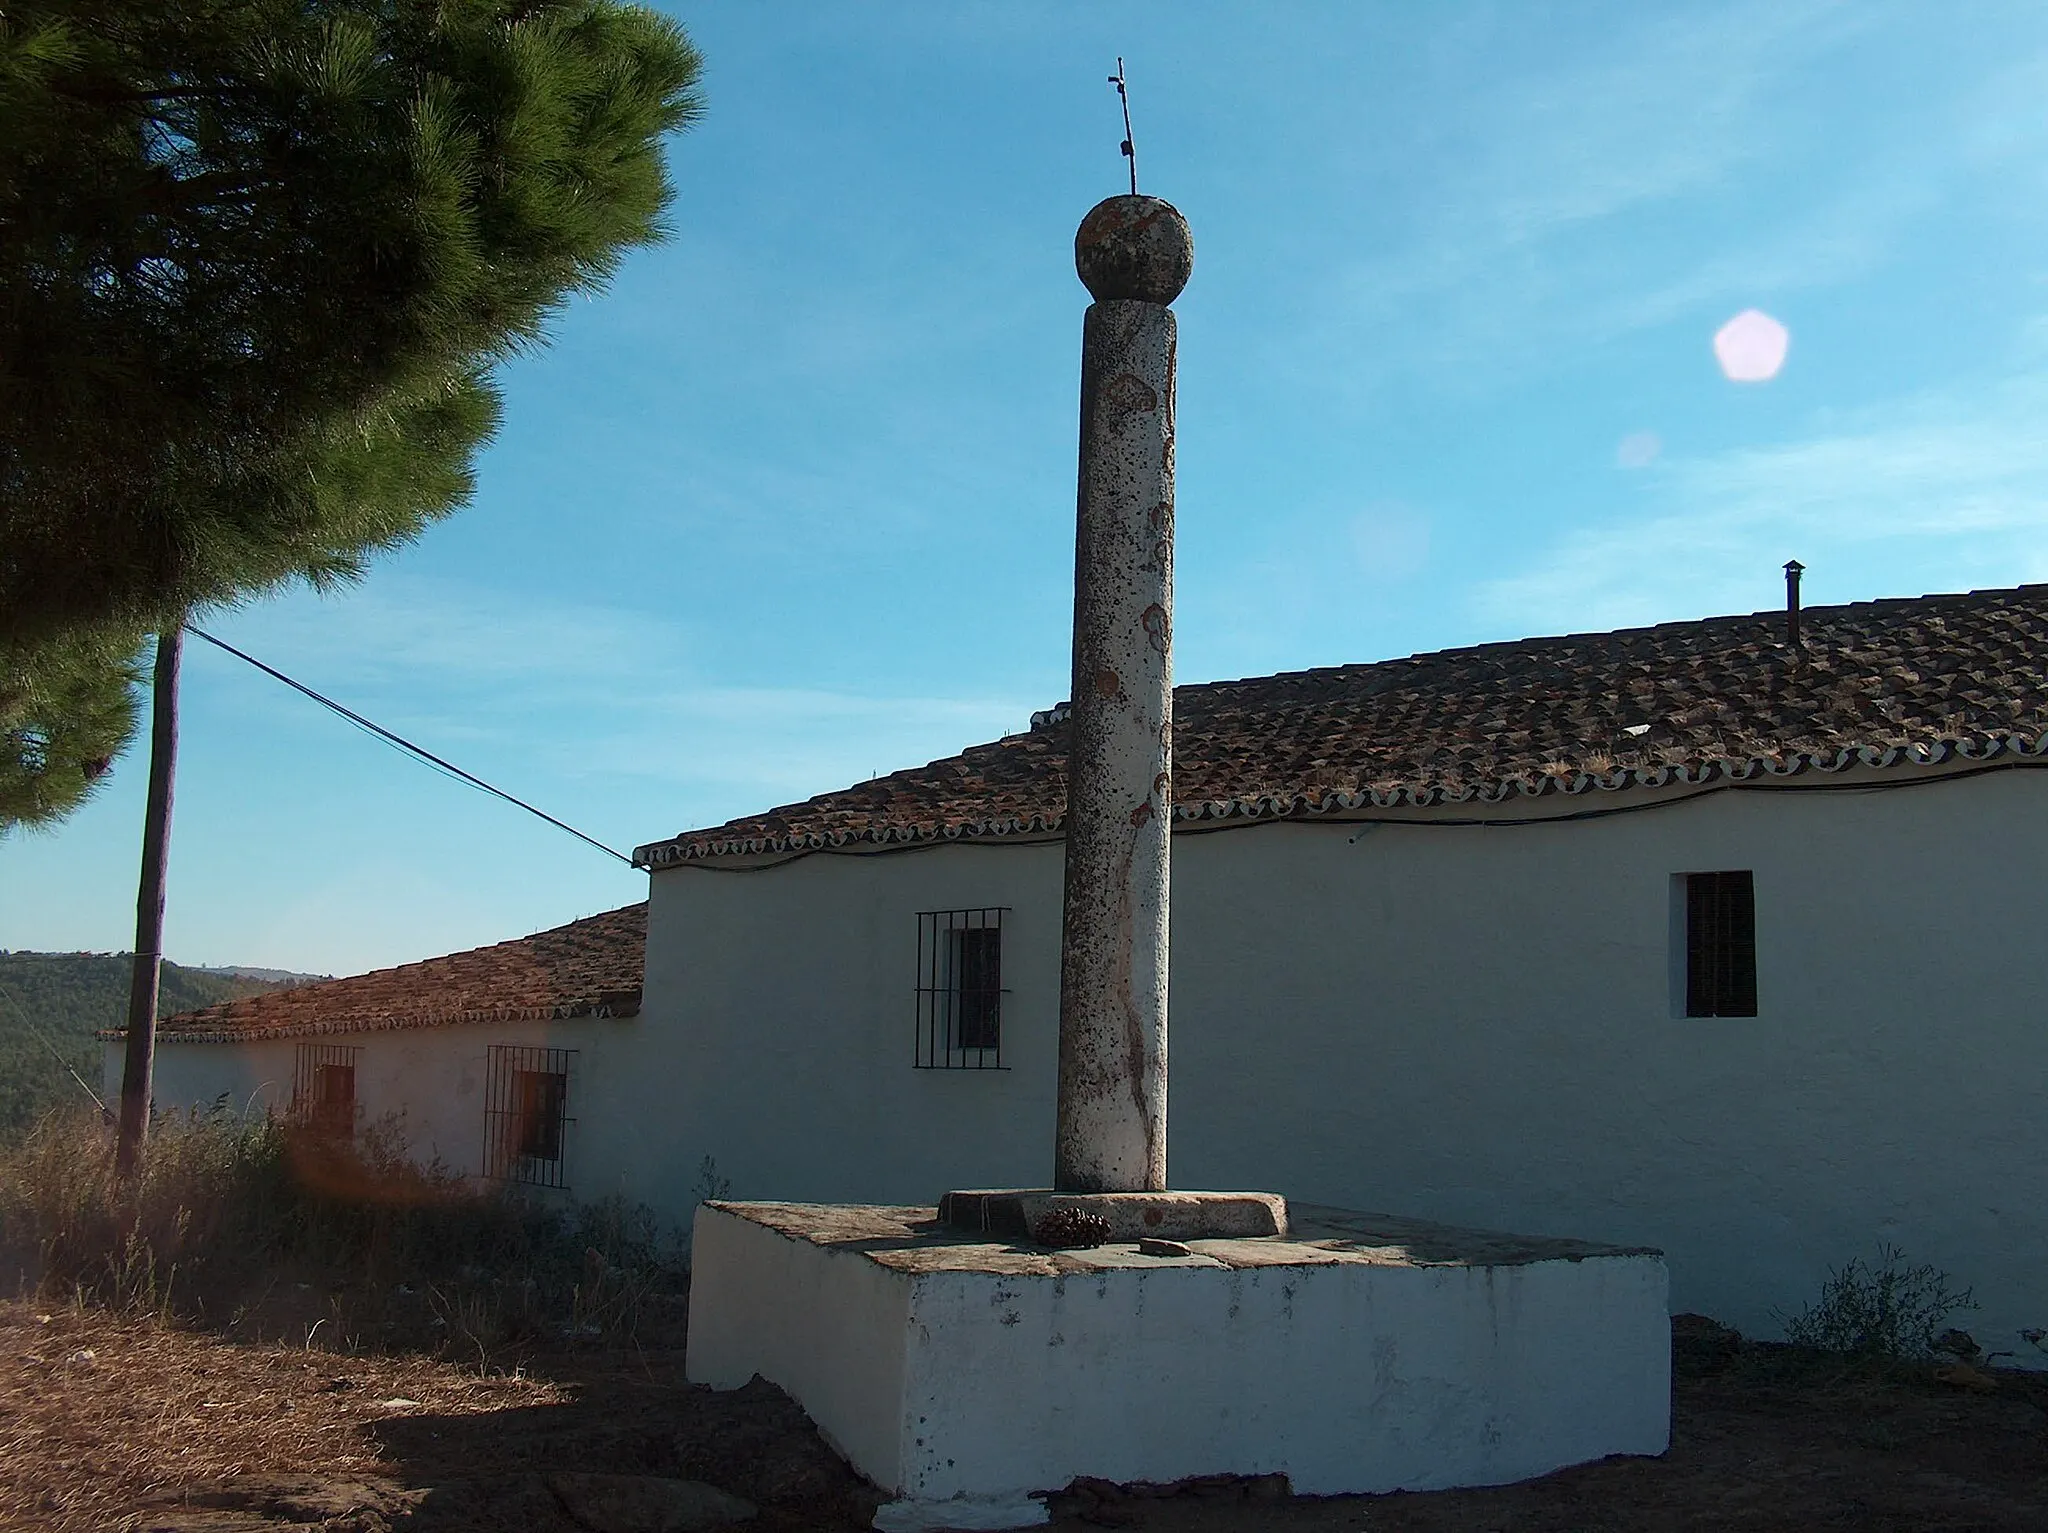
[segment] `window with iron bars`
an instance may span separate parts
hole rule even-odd
[[[555,1188],[566,1187],[567,1147],[575,1120],[567,1114],[569,1078],[575,1050],[503,1045],[489,1047],[485,1102],[485,1174],[487,1178]]]
[[[1689,1017],[1753,1017],[1758,1014],[1754,888],[1751,870],[1684,874],[1686,941],[1685,1014]]]
[[[361,1047],[303,1043],[297,1045],[291,1111],[292,1121],[323,1135],[352,1140],[356,1123],[356,1076]]]
[[[1002,1069],[1002,1057],[1002,930],[1005,907],[918,913],[915,1066],[921,1069]]]

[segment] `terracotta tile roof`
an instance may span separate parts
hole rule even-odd
[[[174,1016],[159,1024],[159,1038],[181,1042],[224,1042],[462,1024],[557,1019],[585,1016],[629,1017],[640,1011],[647,908],[643,902],[515,940],[354,976],[272,991]],[[121,1037],[120,1029],[100,1036]]]
[[[1175,821],[1286,817],[1501,800],[1735,778],[2041,753],[2048,724],[2048,584],[2007,589],[1807,608],[1802,615],[1803,651],[1788,648],[1782,610],[1601,633],[1542,638],[1176,689]],[[800,803],[638,848],[636,862],[653,867],[717,857],[1056,832],[1064,818],[1066,733],[1063,710],[1051,710],[1027,732]]]

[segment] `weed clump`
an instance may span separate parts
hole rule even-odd
[[[1881,1243],[1875,1264],[1856,1257],[1839,1269],[1831,1269],[1818,1300],[1794,1315],[1776,1312],[1790,1344],[1853,1356],[1919,1361],[1936,1356],[1938,1328],[1951,1313],[1978,1308],[1969,1288],[1953,1289],[1948,1274],[1929,1264],[1908,1265],[1901,1249]]]

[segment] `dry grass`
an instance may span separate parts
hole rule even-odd
[[[563,1389],[527,1378],[519,1364],[537,1348],[600,1350],[662,1337],[680,1317],[687,1275],[680,1248],[642,1211],[619,1204],[555,1207],[479,1190],[460,1179],[409,1164],[374,1131],[351,1145],[310,1137],[272,1119],[215,1114],[170,1118],[155,1126],[141,1176],[125,1182],[114,1175],[109,1131],[92,1116],[53,1117],[0,1156],[0,1290],[28,1296],[0,1307],[0,1527],[130,1528],[143,1507],[286,1475],[346,1486],[379,1465],[377,1433],[420,1413],[442,1420],[562,1402]],[[387,1478],[378,1495],[410,1494]]]
[[[484,1377],[472,1369],[418,1355],[338,1356],[316,1348],[244,1344],[78,1306],[42,1307],[17,1301],[0,1309],[0,1528],[100,1530],[133,1526],[140,1507],[163,1502],[190,1486],[231,1484],[242,1476],[287,1475],[361,1479],[380,1468],[373,1423],[401,1414],[467,1415],[564,1401],[561,1387],[515,1373]]]
[[[722,1395],[686,1384],[680,1342],[680,1277],[643,1221],[618,1207],[559,1214],[473,1193],[447,1180],[294,1140],[275,1125],[221,1119],[166,1125],[141,1184],[115,1184],[97,1125],[46,1125],[43,1138],[0,1156],[0,1244],[41,1287],[38,1298],[0,1302],[0,1528],[363,1533],[576,1533],[551,1477],[567,1471],[699,1478],[759,1503],[758,1533],[864,1529],[878,1499],[829,1454],[796,1407],[766,1384]],[[1678,1338],[1673,1450],[1661,1460],[1611,1460],[1501,1489],[1257,1503],[1202,1493],[1058,1498],[1057,1526],[1133,1526],[1169,1533],[1503,1530],[1507,1533],[1815,1528],[2034,1530],[2048,1526],[2048,1376],[1950,1369],[1749,1344],[1710,1325]]]
[[[329,1345],[439,1347],[489,1371],[503,1349],[562,1334],[610,1338],[634,1334],[649,1303],[684,1287],[687,1268],[682,1246],[645,1211],[616,1201],[565,1207],[477,1189],[463,1179],[411,1164],[374,1130],[348,1145],[308,1135],[272,1119],[216,1114],[170,1117],[154,1129],[141,1176],[126,1183],[114,1176],[109,1132],[91,1115],[47,1119],[24,1143],[0,1154],[0,1291],[30,1292],[52,1302],[92,1304],[124,1317],[176,1318],[250,1335],[252,1321],[287,1341],[305,1341],[309,1327],[326,1325]],[[325,1302],[311,1314],[291,1291],[317,1287]]]
[[[337,1356],[314,1347],[243,1343],[150,1320],[20,1303],[0,1304],[0,1526],[63,1533],[228,1533],[580,1533],[547,1486],[561,1470],[702,1479],[759,1503],[758,1533],[852,1533],[869,1526],[878,1497],[837,1466],[795,1407],[764,1384],[724,1395],[686,1385],[680,1353],[560,1349],[534,1357],[535,1376],[494,1374],[414,1355]],[[1485,1528],[1505,1533],[1723,1533],[1803,1533],[1814,1528],[2032,1533],[2048,1524],[2048,1378],[1998,1371],[1987,1390],[1953,1388],[1930,1368],[1736,1344],[1680,1350],[1671,1453],[1660,1459],[1616,1459],[1497,1489],[1248,1502],[1240,1486],[1056,1496],[1056,1528],[1124,1526],[1164,1533],[1456,1533]]]

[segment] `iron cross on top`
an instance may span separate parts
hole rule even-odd
[[[1108,82],[1115,86],[1119,95],[1124,121],[1124,137],[1120,146],[1122,155],[1129,161],[1130,189],[1132,195],[1137,196],[1137,180],[1134,141],[1132,131],[1123,59],[1118,56],[1116,73],[1108,78]]]

